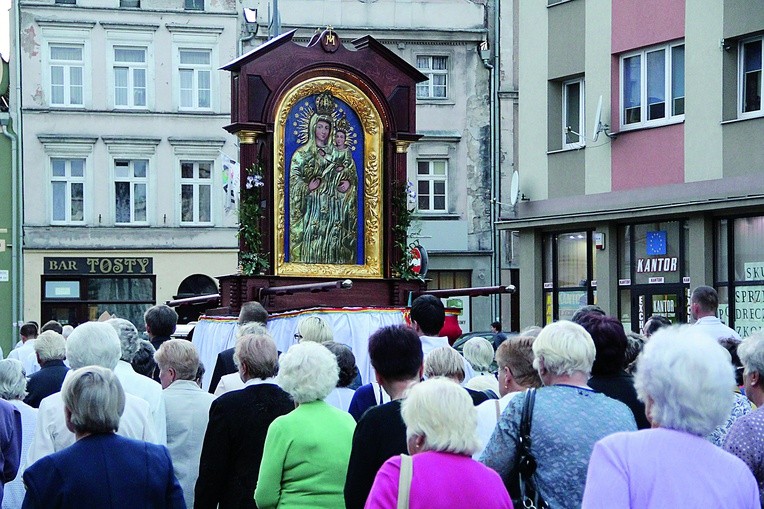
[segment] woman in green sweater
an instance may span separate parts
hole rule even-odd
[[[323,345],[306,341],[293,346],[281,358],[277,383],[291,395],[297,406],[295,410],[274,420],[268,429],[255,495],[255,500],[259,509],[307,507],[333,509],[345,507],[343,491],[355,423],[352,416],[327,404],[323,400],[337,384],[339,373],[336,357]]]

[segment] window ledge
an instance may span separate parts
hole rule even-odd
[[[744,117],[740,117],[728,120],[725,120],[720,123],[722,125],[732,124],[746,121],[760,119],[764,118],[764,110],[762,110],[761,113],[753,115],[748,115]]]
[[[436,99],[426,98],[428,99],[420,98],[416,98],[416,105],[435,105],[452,106],[456,104],[455,101],[448,99]]]
[[[552,155],[561,153],[565,153],[574,151],[578,151],[586,148],[586,145],[580,145],[582,146],[575,147],[565,148],[547,151],[546,154],[548,155]]]
[[[686,121],[683,116],[682,118],[665,122],[648,125],[632,127],[628,127],[622,126],[620,130],[616,132],[609,133],[613,135],[618,135],[638,131],[659,128],[678,124],[682,124]]]
[[[460,220],[461,218],[460,214],[442,213],[423,213],[419,212],[414,214],[414,218],[417,220],[426,221],[447,221]]]
[[[547,5],[546,7],[549,8],[555,7],[559,5],[569,3],[575,0],[560,0],[553,3]]]

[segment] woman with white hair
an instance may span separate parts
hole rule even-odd
[[[726,418],[733,399],[730,388],[734,383],[734,373],[723,347],[700,330],[687,326],[661,329],[652,336],[639,359],[635,384],[640,398],[644,403],[652,428],[633,433],[617,433],[596,443],[591,458],[583,502],[585,508],[701,507],[760,508],[757,483],[747,466],[739,459],[703,438]]]
[[[408,493],[408,507],[412,509],[455,509],[471,507],[486,509],[512,508],[512,503],[500,477],[495,472],[469,457],[480,446],[476,433],[476,412],[469,397],[459,385],[445,378],[434,378],[414,386],[402,404],[401,414],[406,427],[408,450],[411,457],[395,456],[386,461],[377,474],[365,507],[369,509],[393,509],[400,506],[399,497]],[[401,472],[404,461],[411,464],[411,477],[407,479]]]
[[[355,423],[353,417],[323,401],[336,385],[339,377],[339,369],[335,355],[322,345],[314,342],[304,342],[291,347],[281,358],[277,382],[293,399],[297,406],[295,410],[274,420],[268,429],[255,494],[258,509],[304,507],[333,509],[344,506],[343,492]]]
[[[26,463],[25,459],[35,430],[37,415],[37,409],[30,406],[22,401],[26,394],[27,381],[23,369],[22,363],[15,359],[0,360],[0,397],[18,409],[21,417],[22,434],[20,464],[17,477],[5,485],[2,500],[2,509],[15,509],[21,507],[25,493],[22,476]]]
[[[450,379],[458,384],[462,384],[465,378],[464,359],[455,349],[449,346],[442,346],[433,349],[424,357],[424,378],[444,377]],[[476,406],[489,399],[489,396],[485,393],[464,387],[467,392]]]
[[[536,391],[531,423],[531,451],[537,463],[535,478],[538,492],[551,508],[572,508],[580,506],[585,484],[587,467],[594,444],[604,437],[619,431],[636,431],[636,425],[632,412],[626,405],[594,391],[587,384],[596,353],[593,340],[583,327],[570,321],[559,321],[546,326],[533,343],[534,365],[544,386]],[[516,465],[522,409],[527,395],[515,397],[502,415],[480,460],[498,472],[511,489],[518,476]]]
[[[497,378],[492,372],[492,365],[494,361],[494,352],[493,345],[486,339],[479,337],[474,337],[467,341],[464,346],[463,351],[464,358],[470,363],[476,373],[465,385],[467,388],[478,391],[485,392],[493,399],[497,399],[499,392],[499,384]]]
[[[120,382],[111,369],[95,366],[87,366],[73,372],[65,381],[62,390],[66,425],[76,435],[76,442],[69,447],[45,457],[28,467],[23,476],[27,491],[23,508],[61,508],[103,507],[122,508],[134,507],[169,508],[185,508],[182,491],[173,473],[171,460],[166,447],[120,436],[115,433],[120,424],[120,418],[125,409],[126,398]]]

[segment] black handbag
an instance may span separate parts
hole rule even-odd
[[[536,388],[529,388],[525,392],[521,418],[515,471],[517,475],[517,492],[513,494],[513,505],[518,508],[531,509],[547,509],[550,507],[541,496],[537,488],[535,472],[537,467],[537,463],[531,451],[531,424],[536,392]]]

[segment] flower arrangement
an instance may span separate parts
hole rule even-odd
[[[418,233],[420,229],[415,226],[414,214],[416,199],[416,193],[412,182],[395,181],[392,186],[392,202],[393,216],[395,223],[392,228],[394,245],[401,251],[401,259],[393,268],[393,276],[409,281],[415,280],[424,281],[423,277],[413,271],[412,266],[413,256],[411,252],[412,248],[419,246],[418,240],[409,243],[409,237]]]
[[[239,266],[241,274],[250,275],[262,273],[269,267],[268,253],[263,251],[261,230],[260,225],[264,215],[262,205],[264,198],[263,194],[265,185],[263,179],[263,167],[261,163],[256,163],[246,169],[245,189],[240,196],[239,211],[239,238],[243,241],[244,247],[239,254]]]

